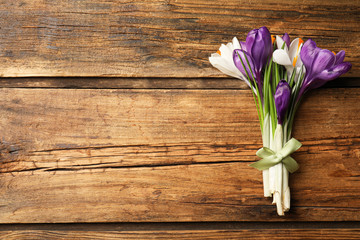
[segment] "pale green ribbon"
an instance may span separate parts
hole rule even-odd
[[[291,154],[300,148],[302,144],[297,140],[293,138],[286,143],[280,151],[276,152],[266,147],[261,148],[257,151],[256,155],[262,158],[262,159],[254,163],[250,164],[250,166],[256,168],[260,170],[265,170],[281,162],[282,162],[287,170],[291,173],[295,172],[299,167],[297,163],[290,155]]]

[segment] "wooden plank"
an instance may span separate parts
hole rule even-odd
[[[103,239],[205,239],[356,239],[359,235],[359,222],[198,222],[194,223],[98,223],[86,224],[82,223],[70,224],[12,224],[0,225],[0,238],[3,239]]]
[[[284,218],[277,217],[269,199],[262,198],[262,174],[247,165],[255,159],[255,151],[261,147],[261,137],[252,97],[249,91],[237,90],[125,90],[83,89],[14,89],[0,89],[2,100],[0,111],[0,130],[2,134],[0,172],[1,210],[0,223],[62,222],[79,222],[228,221],[359,221],[360,199],[360,173],[359,156],[360,134],[359,104],[360,89],[321,89],[305,98],[295,123],[294,136],[305,145],[294,156],[301,166],[300,170],[291,176],[293,207]]]
[[[128,78],[106,77],[94,77],[90,78],[82,77],[21,77],[17,78],[0,78],[0,86],[4,88],[62,88],[71,89],[75,88],[96,89],[249,89],[245,82],[241,80],[233,78],[222,78],[220,82],[218,78]],[[348,77],[344,78],[340,78],[326,84],[321,88],[352,87],[360,87],[360,78],[353,78]]]
[[[340,240],[351,239],[359,239],[360,233],[360,229],[251,229],[245,229],[243,230],[190,230],[148,231],[81,231],[46,231],[42,230],[14,231],[8,231],[0,232],[0,238],[10,240],[14,239],[18,240],[25,239],[47,239],[51,240],[62,239],[75,239],[79,240],[94,239],[148,239],[167,239],[165,240],[178,239],[186,240],[193,239],[209,240],[228,239],[280,239],[306,239],[310,240],[323,239],[336,239]]]
[[[250,89],[244,81],[233,78],[223,78],[220,82],[218,78],[128,78],[106,77],[54,77],[21,77],[17,78],[0,78],[0,86],[8,88],[65,88],[70,89],[74,88],[99,89]],[[355,80],[351,78],[342,78],[334,81],[336,86],[343,86],[347,87],[356,86],[360,86],[360,82],[358,78]]]
[[[360,221],[321,221],[317,222],[289,221],[285,222],[251,221],[225,221],[223,222],[131,222],[95,223],[37,223],[15,224],[0,224],[0,232],[11,231],[64,231],[62,232],[70,231],[79,232],[92,231],[96,232],[105,231],[126,231],[130,232],[137,231],[178,231],[217,230],[234,230],[273,229],[277,230],[286,229],[290,230],[295,229],[360,229]]]
[[[209,55],[217,50],[221,43],[228,43],[235,35],[243,40],[249,30],[265,25],[275,34],[290,33],[292,37],[312,38],[321,47],[337,51],[343,49],[347,52],[347,60],[353,63],[353,71],[347,76],[360,76],[359,21],[360,4],[357,0],[340,1],[336,0],[322,1],[309,0],[303,1],[291,0],[280,3],[274,0],[263,0],[255,2],[231,0],[227,1],[205,0],[172,0],[118,1],[111,0],[55,1],[12,0],[0,2],[1,21],[0,26],[0,74],[5,77],[28,76],[110,76],[133,77],[225,77],[220,72],[210,66],[208,59]]]

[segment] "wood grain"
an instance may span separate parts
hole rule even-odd
[[[169,240],[173,239],[188,240],[199,239],[203,240],[234,239],[252,239],[256,240],[261,239],[276,239],[274,240],[287,239],[305,239],[309,240],[326,239],[344,240],[351,239],[359,239],[360,229],[272,229],[252,230],[247,229],[243,230],[190,230],[176,231],[172,230],[168,231],[93,231],[43,231],[39,230],[19,231],[10,231],[0,232],[0,238],[10,240],[14,239],[18,240],[27,239],[47,239],[51,240],[66,239],[86,240],[91,239],[144,239],[164,239]]]
[[[300,170],[291,176],[292,200],[292,210],[283,218],[276,217],[275,209],[270,200],[262,197],[262,178],[260,172],[247,165],[255,159],[255,151],[261,147],[261,137],[252,97],[249,91],[239,90],[132,90],[78,89],[6,89],[0,89],[0,95],[3,100],[0,106],[1,155],[0,170],[1,212],[0,223],[85,222],[121,222],[237,221],[360,221],[360,172],[359,157],[360,134],[359,104],[360,89],[321,89],[305,98],[295,123],[294,136],[305,145],[293,156],[301,165]]]
[[[233,78],[222,78],[220,82],[218,78],[140,78],[96,77],[88,78],[90,77],[20,77],[16,78],[0,78],[0,87],[7,88],[55,88],[72,89],[76,88],[91,89],[246,89],[250,89],[244,81]],[[344,87],[348,88],[353,87],[360,87],[360,78],[342,77],[327,83],[321,88],[333,88]]]
[[[216,52],[221,43],[228,43],[235,35],[243,40],[249,30],[265,25],[275,34],[287,32],[294,38],[299,36],[305,39],[311,38],[317,42],[318,46],[336,51],[343,49],[347,52],[347,60],[353,63],[353,70],[347,76],[360,76],[360,59],[359,38],[360,6],[357,0],[340,1],[336,0],[321,1],[309,0],[302,1],[292,0],[280,3],[274,0],[246,1],[170,0],[123,1],[105,0],[64,1],[2,0],[0,4],[1,20],[0,25],[0,74],[5,77],[28,76],[110,76],[135,77],[225,77],[220,72],[210,66],[208,59],[211,53]]]

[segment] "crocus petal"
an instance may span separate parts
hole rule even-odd
[[[252,57],[254,61],[255,67],[255,68],[259,73],[261,71],[263,67],[267,62],[272,52],[272,44],[271,37],[270,33],[266,27],[262,27],[258,29],[254,29],[249,32],[246,39],[245,47],[242,46],[242,49],[248,52]]]
[[[284,66],[291,65],[292,63],[290,59],[288,54],[287,54],[286,50],[280,49],[278,49],[273,52],[273,61],[279,64]]]
[[[259,35],[257,30],[256,33],[251,35],[246,39],[246,44],[247,52],[252,56],[254,60],[254,64],[256,65],[256,68],[260,69],[262,52],[264,48],[264,44],[261,38],[261,35]],[[253,44],[250,45],[250,42],[251,43]],[[249,44],[248,43],[249,40]]]
[[[301,39],[297,38],[295,39],[291,42],[289,50],[289,53],[293,58],[296,54],[297,50],[299,46],[299,42],[300,40]]]
[[[228,43],[227,45],[221,44],[221,45],[219,49],[219,50],[221,53],[221,57],[227,59],[231,59],[232,57],[232,53],[234,48],[233,47],[232,43]]]
[[[251,30],[248,34],[246,38],[245,47],[246,48],[242,49],[248,52],[251,53],[252,48],[255,42],[256,37],[258,32],[258,29],[255,29]]]
[[[307,72],[311,72],[312,67],[313,63],[314,60],[320,50],[320,49],[316,47],[316,43],[310,39],[308,39],[304,44],[300,52],[300,56],[303,63],[305,67]]]
[[[232,41],[233,45],[233,49],[240,49],[240,47],[241,49],[240,44],[237,38],[235,36]]]
[[[282,37],[283,40],[285,41],[288,48],[290,47],[290,35],[289,37],[288,33],[285,33]]]
[[[328,50],[318,48],[314,42],[308,40],[304,45],[301,51],[301,59],[303,60],[306,70],[305,78],[299,92],[298,99],[306,92],[312,89],[320,87],[327,82],[332,80],[336,78],[350,70],[351,64],[347,62],[343,62],[345,55],[344,51],[341,51],[336,55]]]
[[[249,76],[250,79],[252,79],[252,75],[251,72],[255,75],[255,66],[253,58],[250,55],[250,54],[243,50],[239,49],[235,49],[233,53],[233,60],[235,65],[240,71],[244,76]],[[245,65],[245,70],[244,68]],[[239,57],[240,55],[240,59]],[[247,57],[247,61],[246,59]]]
[[[345,52],[346,51],[343,50],[339,51],[336,55],[335,65],[336,65],[343,62],[343,61],[345,57]]]
[[[287,53],[288,51],[288,47],[286,43],[281,37],[277,36],[276,35],[276,40],[277,48],[280,49],[284,49]]]
[[[302,62],[299,56],[301,49],[303,45],[303,43],[302,39],[298,38],[296,38],[291,42],[289,50],[289,57],[291,61],[293,66],[300,67],[302,64]]]
[[[266,27],[262,27],[258,29],[260,30],[259,31],[262,36],[263,41],[267,48],[272,49],[272,44],[271,35],[269,31]],[[267,49],[266,49],[267,51],[269,50]]]
[[[240,42],[241,49],[245,51],[252,57],[254,66],[254,74],[259,75],[262,69],[270,59],[273,50],[273,46],[270,33],[266,27],[262,27],[260,28],[251,30],[248,34],[245,42]]]
[[[240,49],[247,51],[246,46],[246,42],[240,42]]]
[[[273,47],[271,37],[271,35],[269,31],[266,27],[260,27],[258,33],[259,31],[259,33],[256,39],[256,44],[254,44],[252,49],[251,54],[255,62],[258,72],[260,72],[266,64],[267,62],[270,58],[273,51]]]
[[[227,45],[222,44],[219,49],[218,53],[213,53],[209,58],[210,63],[216,68],[218,69],[225,74],[242,80],[245,81],[248,86],[251,87],[251,86],[247,78],[242,73],[235,65],[234,63],[233,54],[234,48],[239,48],[240,46],[241,45],[236,37],[234,37],[231,43],[225,44]]]
[[[326,49],[321,49],[318,53],[314,62],[316,62],[316,64],[313,64],[312,69],[312,75],[316,75],[319,73],[320,73],[326,69],[327,69],[334,65],[335,61],[335,55],[330,51]]]
[[[219,48],[224,51],[222,53],[220,50],[221,55],[217,53],[213,53],[209,59],[210,63],[216,68],[218,69],[225,74],[233,77],[238,78],[244,80],[250,87],[250,85],[248,81],[243,75],[236,67],[234,64],[233,59],[232,52],[231,50],[231,54],[229,54],[229,50],[227,46],[223,45]]]
[[[337,65],[332,68],[328,69],[326,69],[316,76],[316,81],[313,81],[308,84],[307,89],[313,89],[318,88],[322,86],[328,82],[337,78],[343,74],[344,74],[350,70],[352,66],[349,62],[344,62]]]
[[[282,124],[290,102],[291,94],[291,89],[289,85],[285,80],[281,80],[278,84],[274,95],[274,99],[277,113],[278,124]]]
[[[219,55],[218,57],[214,54],[210,57],[209,58],[210,63],[216,68],[218,69],[225,74],[233,77],[241,79],[241,77],[236,72],[237,69],[232,69],[233,66],[227,61]]]
[[[322,72],[318,75],[316,76],[316,80],[309,82],[306,87],[306,91],[311,89],[315,89],[320,87],[327,83],[328,82],[337,78],[341,75],[347,72],[351,69],[351,64],[347,62],[345,62],[338,65],[331,69],[327,69]]]
[[[351,69],[351,64],[348,62],[344,62],[337,65],[335,65],[335,67],[328,69],[326,69],[320,73],[317,77],[319,79],[329,81],[334,79],[347,72]]]

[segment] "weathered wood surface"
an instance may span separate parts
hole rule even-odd
[[[73,77],[20,77],[16,78],[0,78],[0,86],[4,88],[62,88],[71,89],[75,88],[96,89],[245,89],[249,90],[248,86],[243,80],[232,78],[222,78],[220,81],[219,78],[146,78],[98,77],[91,78]],[[329,82],[321,88],[351,87],[360,87],[360,82],[359,78],[344,77]]]
[[[360,221],[360,167],[359,162],[360,130],[359,107],[360,89],[339,88],[318,90],[305,98],[295,123],[294,136],[304,145],[294,156],[301,166],[299,171],[291,175],[292,199],[292,209],[284,218],[276,217],[275,208],[269,199],[263,198],[261,173],[247,165],[254,160],[256,150],[261,147],[261,137],[252,97],[249,91],[239,90],[133,90],[85,89],[6,89],[0,89],[1,102],[0,107],[1,156],[0,173],[1,210],[0,223],[68,222],[119,222],[232,221]]]
[[[354,67],[348,76],[360,76],[359,24],[360,20],[360,5],[358,0],[339,1],[335,0],[322,1],[308,0],[304,1],[292,0],[280,2],[273,0],[250,1],[168,0],[126,1],[104,0],[64,1],[4,0],[0,2],[0,62],[0,76],[103,76],[142,77],[225,77],[220,72],[210,66],[208,56],[217,50],[221,43],[228,43],[234,35],[243,40],[249,30],[265,25],[275,34],[281,34],[286,31],[294,37],[312,38],[321,47],[337,51],[343,49],[347,52],[347,60],[353,63]]]
[[[338,240],[359,239],[360,233],[360,229],[264,229],[260,230],[256,229],[248,229],[246,230],[186,230],[178,231],[174,230],[164,231],[93,231],[43,231],[39,230],[19,231],[8,231],[0,232],[0,238],[9,240],[38,239],[58,240],[63,239],[89,240],[90,239],[106,239],[110,240],[115,239],[162,239],[169,240],[173,239],[186,240],[208,240],[231,239],[255,239],[253,240],[263,239],[288,240],[286,239],[303,240],[331,239]]]

